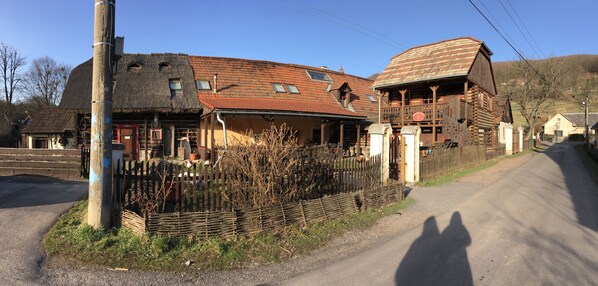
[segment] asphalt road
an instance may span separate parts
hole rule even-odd
[[[75,201],[79,200],[87,194],[87,182],[75,182],[32,176],[16,176],[14,177],[0,177],[0,285],[28,285],[37,284],[33,282],[41,275],[41,265],[45,257],[45,252],[42,246],[43,236],[49,229],[59,216],[71,207]]]
[[[585,168],[571,145],[558,143],[542,154],[537,154],[523,165],[497,181],[485,187],[463,203],[443,214],[429,217],[422,226],[394,237],[380,245],[354,256],[282,282],[287,285],[500,285],[598,285],[598,187]]]
[[[85,194],[87,185],[83,183],[24,177],[0,178],[0,285],[247,285],[266,284],[301,285],[571,285],[598,285],[598,187],[585,169],[575,151],[569,144],[558,144],[544,152],[503,161],[499,164],[446,186],[431,188],[415,187],[412,194],[417,200],[416,205],[398,214],[384,218],[376,226],[364,233],[349,233],[323,249],[309,256],[299,257],[281,264],[225,272],[159,273],[131,271],[121,272],[76,265],[44,267],[45,255],[41,243],[44,235],[59,215]]]

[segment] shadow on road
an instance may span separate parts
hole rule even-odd
[[[413,242],[407,253],[401,262],[395,274],[395,281],[396,285],[473,285],[473,280],[470,265],[468,260],[466,248],[471,244],[471,238],[468,231],[462,222],[461,216],[459,212],[453,212],[450,223],[442,233],[440,233],[435,217],[429,217],[424,224],[421,236]]]
[[[569,148],[574,149],[576,143],[566,142],[556,144],[551,148],[547,149],[544,153],[557,164],[558,164],[565,179],[567,190],[571,197],[575,210],[577,218],[579,224],[595,231],[598,231],[598,208],[596,204],[598,201],[598,188],[594,180],[579,157],[577,150],[565,150]]]
[[[0,209],[26,207],[48,205],[58,204],[78,201],[85,197],[87,193],[87,183],[80,181],[70,181],[48,177],[38,176],[21,175],[15,176],[0,177]]]

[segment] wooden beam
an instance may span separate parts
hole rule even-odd
[[[343,148],[344,132],[344,122],[342,121],[340,121],[340,133],[339,152],[342,157]]]
[[[207,160],[208,135],[208,117],[206,114],[204,117],[204,123],[203,128],[204,132],[203,149],[203,156],[202,158],[204,161]]]
[[[402,100],[401,98],[401,123],[402,127],[404,125],[405,117],[405,97],[407,90],[405,89],[406,90],[402,90],[398,91],[401,93]]]
[[[437,94],[437,90],[439,86],[430,86],[431,91],[432,89],[433,95],[432,115],[432,129],[433,127],[432,134],[432,144],[433,146],[436,142],[436,108]]]
[[[360,137],[361,127],[359,123],[357,125],[356,123],[357,135],[356,152],[356,156],[359,156],[361,153],[360,148],[361,150],[360,141]]]
[[[215,124],[215,116],[214,112],[212,112],[210,117],[211,131],[211,142],[210,146],[211,148],[210,160],[213,165],[215,162],[214,157],[215,159],[215,138],[214,134]]]
[[[322,120],[321,123],[321,132],[319,133],[321,133],[320,137],[321,135],[320,145],[324,145],[326,141],[325,140],[325,135],[324,137],[325,133],[326,121]]]

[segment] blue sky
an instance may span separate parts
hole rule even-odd
[[[116,34],[125,37],[125,53],[158,53],[167,52],[254,59],[319,66],[324,65],[336,70],[342,65],[345,72],[365,77],[383,70],[391,57],[410,47],[462,36],[470,36],[483,40],[494,53],[493,61],[515,60],[516,55],[467,0],[422,0],[418,1],[390,0],[386,1],[266,0],[142,1],[118,0],[116,4]],[[496,20],[526,57],[535,58],[551,55],[585,54],[598,54],[598,37],[596,15],[598,0],[473,0],[492,21]],[[75,66],[92,57],[93,21],[93,0],[0,0],[0,41],[15,47],[29,60],[46,55],[58,61]],[[541,52],[533,50],[523,37],[500,4],[508,9],[515,20],[519,16],[533,37]],[[515,8],[517,15],[511,10],[509,3]],[[519,24],[524,33],[525,28]]]

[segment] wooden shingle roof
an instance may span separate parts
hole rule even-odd
[[[434,80],[467,76],[474,63],[476,57],[482,48],[488,56],[492,54],[482,41],[469,37],[462,37],[443,41],[435,43],[411,48],[395,56],[374,82],[374,87],[378,88],[402,85],[412,83]]]
[[[345,117],[350,117],[377,120],[378,108],[378,103],[369,100],[368,95],[374,95],[371,89],[373,81],[363,78],[330,70],[300,65],[254,60],[214,57],[190,56],[190,62],[193,67],[196,80],[205,80],[210,81],[210,86],[214,88],[214,75],[217,74],[217,94],[210,90],[198,90],[197,94],[202,104],[211,109],[296,112]],[[334,90],[346,82],[351,90],[351,108],[344,108],[335,97]],[[307,71],[311,71],[324,73],[330,77],[331,82],[315,80],[311,79]],[[272,83],[281,83],[285,88],[286,92],[276,92],[273,88]],[[297,86],[299,93],[291,93],[285,85],[290,84]]]

